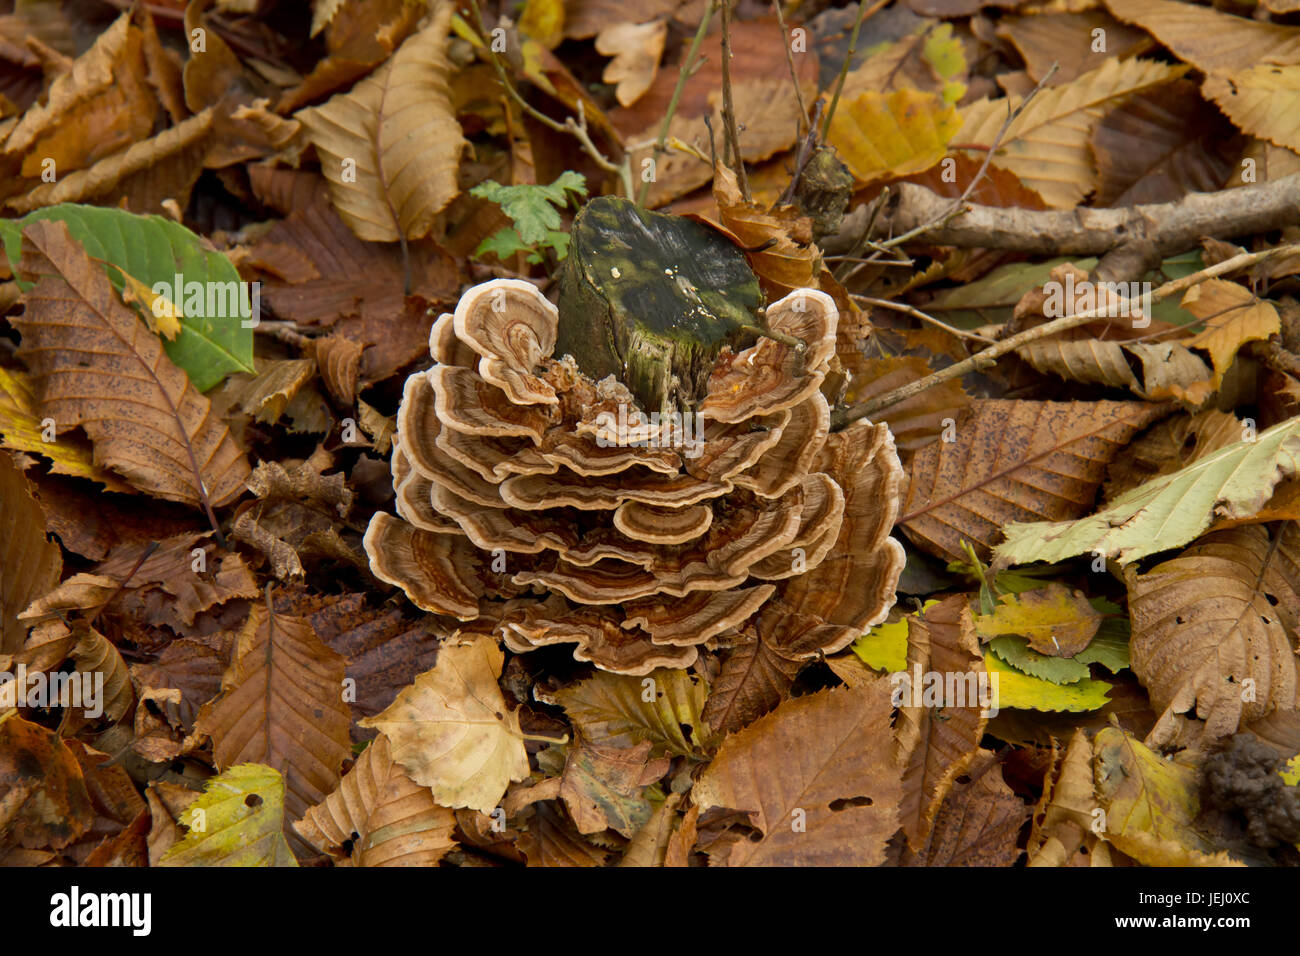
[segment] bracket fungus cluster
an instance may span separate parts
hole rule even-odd
[[[400,587],[420,609],[453,619],[460,632],[496,634],[516,653],[555,643],[574,644],[574,656],[609,671],[636,675],[693,663],[700,648],[763,640],[784,656],[803,660],[839,650],[885,617],[893,603],[904,552],[889,535],[899,508],[902,472],[889,429],[866,422],[831,434],[828,404],[820,389],[834,353],[837,310],[829,295],[800,289],[766,309],[767,324],[778,334],[737,351],[725,347],[714,362],[689,428],[645,414],[630,390],[612,374],[595,382],[569,355],[554,357],[561,315],[532,284],[502,278],[473,287],[432,327],[432,366],[406,381],[392,462],[397,515],[375,514],[364,540],[374,574]]]

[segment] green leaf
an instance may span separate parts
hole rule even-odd
[[[159,861],[159,866],[224,866],[237,867],[298,866],[283,833],[285,783],[280,773],[264,765],[247,763],[236,765],[206,782],[204,792],[183,813],[179,821],[190,829],[181,841],[167,850]]]
[[[1097,663],[1113,674],[1130,667],[1130,649],[1131,627],[1128,616],[1120,606],[1103,598],[1092,598],[1089,603],[1103,616],[1097,633],[1087,647],[1075,655],[1073,659],[1086,664]]]
[[[1001,709],[1011,708],[1050,711],[1086,712],[1099,709],[1105,705],[1110,684],[1089,678],[1067,685],[1060,685],[1022,673],[1001,660],[995,653],[985,653],[985,667],[994,680],[996,706]]]
[[[486,180],[470,190],[471,195],[496,203],[513,222],[522,241],[530,247],[547,241],[550,233],[558,230],[561,224],[559,209],[568,203],[568,192],[582,197],[588,193],[584,175],[573,171],[565,171],[550,185],[536,185],[530,184],[506,186],[492,180]]]
[[[946,103],[955,104],[964,96],[967,88],[965,84],[953,79],[966,74],[967,64],[963,44],[953,33],[953,25],[949,23],[942,23],[928,34],[923,47],[921,56],[934,70],[936,74],[945,80],[942,96]]]
[[[473,255],[478,259],[487,254],[493,254],[503,261],[520,252],[532,252],[532,247],[523,242],[516,230],[511,227],[505,227],[497,232],[482,240]]]
[[[1026,637],[1005,635],[994,639],[987,645],[1002,661],[1027,675],[1061,685],[1072,684],[1089,677],[1090,671],[1087,664],[1079,662],[1076,658],[1062,658],[1043,655],[1029,647]]]
[[[995,550],[996,563],[1003,566],[1040,561],[1052,562],[1083,554],[1105,555],[1126,563],[1189,543],[1206,530],[1216,518],[1247,518],[1261,510],[1280,480],[1300,473],[1300,418],[1293,418],[1265,430],[1253,441],[1242,441],[1209,454],[1178,471],[1156,478],[1126,493],[1098,513],[1075,521],[1012,523],[1004,527],[1005,539]]]
[[[176,305],[182,306],[181,333],[175,340],[162,343],[169,358],[184,370],[200,392],[212,388],[233,372],[254,372],[253,330],[243,326],[238,291],[244,286],[236,269],[224,254],[204,247],[203,240],[184,226],[157,215],[143,216],[117,209],[65,203],[36,211],[20,219],[0,221],[0,233],[13,274],[21,258],[21,231],[26,225],[39,220],[61,220],[89,255],[104,262],[107,276],[120,294],[124,286],[123,272],[151,288],[164,283],[168,300],[174,299],[173,286],[179,274],[183,292],[188,283],[198,283],[203,294],[186,299],[183,293]],[[20,287],[26,290],[31,284],[19,280]]]

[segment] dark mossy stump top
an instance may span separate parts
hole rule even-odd
[[[763,328],[761,291],[742,251],[719,232],[693,220],[647,211],[627,200],[599,196],[588,203],[574,220],[568,257],[560,279],[560,324],[555,356],[573,355],[580,368],[596,381],[612,374],[629,388],[645,410],[667,413],[692,409],[705,393],[709,374],[725,345],[737,350],[753,343],[757,331]]]

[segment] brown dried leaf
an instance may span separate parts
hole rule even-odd
[[[1150,693],[1154,707],[1164,712],[1147,739],[1159,745],[1175,733],[1176,715],[1185,713],[1205,719],[1204,736],[1212,740],[1233,734],[1241,724],[1260,719],[1275,709],[1295,707],[1297,683],[1296,662],[1291,640],[1300,622],[1300,526],[1288,521],[1271,541],[1265,526],[1248,525],[1206,535],[1178,555],[1140,575],[1133,566],[1125,570],[1133,632],[1131,647],[1133,669]]]
[[[989,751],[981,750],[967,772],[969,782],[961,783],[960,778],[939,809],[925,852],[917,855],[905,854],[903,865],[920,866],[1013,866],[1020,856],[1019,833],[1030,811],[1005,782],[997,756]]]
[[[893,743],[894,760],[902,769],[902,794],[898,808],[902,826],[913,853],[924,851],[940,805],[952,788],[954,779],[966,770],[975,757],[988,719],[976,687],[985,674],[983,658],[965,595],[955,595],[909,618],[907,671],[902,684],[891,678],[896,704],[901,696]],[[939,707],[923,706],[923,686],[912,686],[913,681],[928,674],[938,675],[944,684],[965,692],[963,701],[943,700]]]
[[[612,829],[629,838],[650,820],[653,810],[643,793],[646,786],[662,777],[669,767],[669,758],[651,758],[652,743],[647,740],[630,748],[606,748],[581,739],[568,752],[559,787],[559,798],[563,801],[580,833],[591,834]]]
[[[30,625],[17,620],[17,616],[36,598],[57,584],[62,572],[62,553],[58,545],[48,540],[45,531],[45,516],[40,506],[33,498],[30,485],[7,454],[0,452],[0,654],[17,652],[23,647]]]
[[[873,421],[888,424],[900,453],[914,452],[935,441],[943,431],[945,419],[956,420],[972,400],[958,379],[951,379],[912,397],[886,407],[873,416]],[[853,377],[843,400],[846,405],[858,404],[923,377],[931,372],[924,359],[916,356],[894,356],[880,359],[863,359],[852,365]]]
[[[30,849],[48,847],[58,849],[66,846],[88,831],[94,820],[94,813],[81,770],[74,755],[56,733],[20,718],[14,710],[0,715],[0,831],[11,841]]]
[[[345,660],[321,642],[308,623],[299,618],[271,613],[262,602],[254,602],[233,653],[233,661],[223,677],[223,695],[203,707],[196,724],[196,734],[212,738],[214,763],[220,771],[241,763],[259,763],[275,769],[285,778],[286,827],[337,788],[343,760],[350,754],[348,705],[343,701]]]
[[[777,707],[788,695],[794,679],[805,663],[785,656],[759,635],[737,645],[722,662],[721,669],[712,683],[702,716],[704,720],[715,733],[734,733]]]
[[[1221,113],[1203,101],[1192,81],[1181,79],[1170,84],[1139,92],[1106,115],[1094,128],[1091,143],[1101,180],[1095,204],[1105,206],[1129,206],[1176,201],[1191,192],[1215,192],[1235,168],[1242,152],[1242,139]]]
[[[755,841],[742,838],[715,844],[709,849],[712,863],[730,865],[878,865],[885,860],[886,842],[897,828],[901,788],[899,770],[890,753],[890,738],[880,730],[889,724],[889,682],[880,680],[865,688],[825,690],[785,702],[777,710],[727,738],[691,793],[699,808],[727,808],[747,814],[761,836]]]
[[[626,22],[606,26],[596,37],[595,44],[598,53],[614,58],[603,70],[602,79],[606,84],[616,84],[616,98],[623,107],[630,106],[646,93],[655,80],[667,35],[667,22],[663,20],[652,21],[641,24]]]
[[[1063,757],[1053,743],[1053,764],[1045,778],[1042,796],[1035,812],[1027,849],[1029,867],[1092,866],[1110,866],[1110,858],[1106,847],[1098,837],[1099,807],[1096,797],[1092,766],[1094,746],[1082,729],[1076,729]]]
[[[304,818],[293,826],[299,834],[318,849],[334,857],[338,866],[433,866],[456,844],[451,836],[456,824],[454,812],[437,804],[428,788],[417,785],[391,757],[388,738],[381,734],[374,740],[325,801],[309,809]]]
[[[25,228],[21,272],[38,284],[25,295],[26,312],[13,320],[24,336],[18,353],[28,364],[43,417],[53,418],[59,431],[80,425],[94,442],[96,463],[113,468],[139,489],[161,498],[197,505],[206,498],[215,508],[240,496],[249,465],[225,426],[212,415],[210,405],[166,355],[159,340],[117,296],[103,271],[72,238],[62,221],[39,221]]]
[[[428,26],[403,43],[388,61],[346,94],[335,95],[325,106],[309,108],[297,114],[322,157],[322,169],[329,180],[335,208],[360,239],[380,242],[419,238],[429,233],[437,213],[459,192],[456,174],[464,141],[451,104],[448,87],[447,34],[454,6],[449,0],[439,0]],[[350,159],[356,165],[352,174],[345,171]]]
[[[910,465],[910,483],[899,522],[913,542],[932,554],[952,560],[967,560],[961,542],[968,539],[984,557],[1009,521],[1076,519],[1089,512],[1108,465],[1135,434],[1166,411],[1162,406],[1133,402],[1056,403],[1021,400],[979,400],[956,423],[955,441],[933,443],[917,453]]]

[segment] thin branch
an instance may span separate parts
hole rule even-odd
[[[977,172],[958,199],[954,200],[946,210],[929,222],[924,223],[901,235],[880,244],[885,247],[896,247],[938,226],[945,224],[951,219],[963,211],[965,204],[985,175],[998,148],[1011,126],[1059,68],[1059,62],[1054,64],[1015,109],[1009,111],[1008,115],[985,154],[983,162]]]
[[[700,24],[683,60],[675,88],[660,126],[653,151],[655,160],[664,152],[670,124],[678,106],[687,80],[694,72],[694,66],[710,22],[717,8],[717,0],[708,0]],[[644,206],[649,190],[650,180],[644,179],[640,187],[636,199],[638,205]]]
[[[1088,323],[1105,315],[1111,307],[1111,302],[1092,309],[1043,324],[1002,340],[965,360],[855,406],[837,411],[832,415],[832,428],[842,427],[951,379],[993,366],[997,358],[1029,343]],[[1152,302],[1162,301],[1199,283],[1280,255],[1300,252],[1300,244],[1291,244],[1253,253],[1243,253],[1184,277],[1164,284],[1151,292]]]
[[[481,12],[477,0],[470,0],[480,38],[501,86],[509,96],[527,115],[554,131],[571,135],[577,139],[583,150],[602,170],[619,175],[627,195],[631,198],[633,190],[629,158],[625,157],[621,164],[617,164],[603,155],[590,136],[582,100],[577,100],[578,121],[568,116],[563,123],[555,120],[529,104],[512,83],[503,63],[486,39],[490,35]]]
[[[735,112],[731,79],[730,62],[732,57],[730,28],[731,22],[731,0],[722,0],[722,84],[723,106],[722,113],[728,146],[728,151],[732,158],[742,199],[746,202],[751,201],[751,195],[742,156]]]
[[[853,299],[875,306],[903,313],[909,315],[943,330],[957,337],[974,340],[992,345],[994,340],[976,333],[965,331],[952,326],[905,303],[854,294],[850,294]]]
[[[850,38],[849,48],[847,52],[837,79],[834,93],[822,125],[821,138],[824,142],[827,135],[854,57],[856,53],[859,34],[863,22],[888,4],[891,0],[877,0],[868,8],[865,0],[860,0],[858,14]]]
[[[786,58],[800,114],[799,126],[796,134],[801,135],[806,127],[811,133],[811,127],[817,122],[816,118],[810,118],[798,79],[798,75],[793,56],[793,52],[790,40],[790,35],[786,27],[782,8],[781,0],[773,0],[773,5],[784,40]]]

